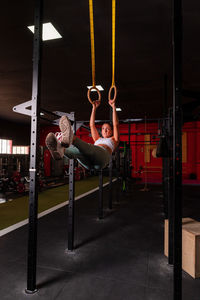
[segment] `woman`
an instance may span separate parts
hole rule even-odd
[[[106,123],[102,125],[101,131],[102,135],[102,138],[100,137],[96,127],[95,126],[95,120],[96,110],[99,106],[100,102],[95,100],[92,104],[92,110],[90,118],[90,124],[91,134],[94,141],[94,145],[87,143],[83,141],[73,134],[72,128],[69,120],[66,116],[62,116],[60,120],[59,125],[61,132],[58,138],[54,133],[49,133],[46,138],[46,144],[53,158],[57,160],[61,159],[65,156],[71,159],[77,159],[81,165],[88,169],[94,168],[98,170],[105,167],[109,163],[112,153],[116,148],[119,142],[119,123],[116,111],[115,103],[111,100],[108,104],[112,107],[113,113],[113,131],[110,125]]]

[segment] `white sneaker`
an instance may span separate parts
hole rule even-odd
[[[62,133],[61,141],[61,145],[62,143],[64,147],[68,147],[72,144],[73,138],[73,133],[72,129],[71,124],[67,116],[63,116],[60,118],[59,125],[60,129]]]
[[[64,149],[61,145],[61,144],[57,139],[54,133],[49,133],[46,138],[45,141],[46,145],[52,156],[55,160],[59,160],[63,158],[64,154]]]

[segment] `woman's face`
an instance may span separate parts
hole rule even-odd
[[[101,130],[103,138],[108,138],[112,136],[112,129],[110,125],[106,123],[102,125],[102,129]]]

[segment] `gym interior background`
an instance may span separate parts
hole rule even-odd
[[[103,189],[99,179],[101,175],[93,171],[87,171],[75,162],[74,173],[76,203],[71,211],[67,202],[70,198],[69,189],[70,176],[69,161],[54,162],[45,144],[45,138],[48,132],[56,132],[60,130],[55,123],[55,112],[74,113],[76,125],[81,124],[75,133],[86,142],[92,143],[88,122],[91,108],[87,95],[88,86],[92,86],[91,71],[89,1],[31,1],[8,2],[1,3],[0,24],[2,28],[0,54],[0,97],[1,101],[0,120],[0,246],[1,277],[0,292],[1,299],[25,299],[29,298],[50,299],[112,299],[129,300],[186,299],[200,300],[200,255],[199,248],[200,224],[199,205],[200,183],[200,86],[199,79],[200,61],[199,57],[200,5],[198,0],[186,1],[116,1],[115,79],[118,93],[116,102],[120,124],[120,145],[113,157],[112,166],[103,170]],[[31,261],[38,271],[32,277],[28,260],[30,253],[27,249],[30,238],[29,217],[31,117],[14,112],[13,107],[32,99],[34,76],[33,34],[28,27],[34,25],[35,6],[37,2],[43,2],[42,23],[52,23],[62,37],[43,41],[41,51],[40,94],[40,120],[38,182],[38,216],[36,241],[32,246],[37,255],[37,262]],[[110,117],[108,94],[112,79],[112,1],[93,0],[94,16],[96,84],[103,87],[101,104],[97,112],[98,128]],[[174,149],[173,137],[178,135],[181,140],[181,150]],[[178,223],[183,218],[182,235],[174,229]],[[178,171],[174,165],[181,157],[182,164]],[[182,34],[180,42],[176,34],[176,26]],[[37,284],[33,290],[29,288],[35,278]],[[181,122],[175,114],[181,110]],[[100,196],[104,196],[100,212]],[[73,242],[73,249],[69,249],[69,240]],[[174,15],[179,19],[174,25]],[[183,7],[176,11],[176,4]],[[177,214],[176,203],[181,209]],[[181,176],[181,184],[175,180]],[[180,50],[177,55],[174,45]],[[176,97],[181,98],[181,102],[176,102]],[[182,262],[180,254],[183,250]]]

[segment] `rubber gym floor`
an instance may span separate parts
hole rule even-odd
[[[89,195],[75,202],[75,250],[71,253],[66,251],[67,243],[67,211],[65,206],[43,217],[38,220],[38,249],[37,282],[38,292],[32,295],[25,294],[26,282],[27,236],[27,225],[0,237],[0,287],[0,300],[9,300],[37,299],[58,300],[113,300],[172,300],[172,267],[168,265],[167,258],[163,255],[164,221],[161,185],[151,185],[149,193],[140,191],[142,186],[129,182],[129,187],[126,193],[121,192],[117,183],[113,183],[113,209],[108,211],[107,206],[109,195],[108,187],[104,187],[104,220],[97,220],[98,192]],[[184,206],[183,215],[192,217],[200,220],[199,200],[200,186],[183,186]],[[187,273],[183,272],[183,300],[200,300],[200,280],[191,278]],[[115,202],[119,195],[119,203]]]

